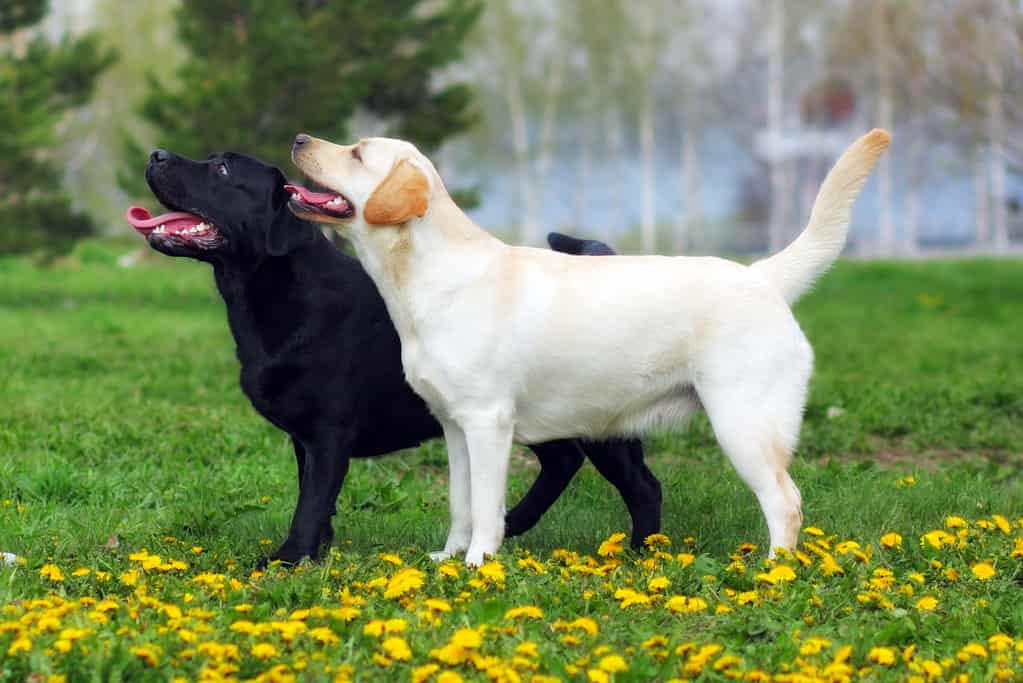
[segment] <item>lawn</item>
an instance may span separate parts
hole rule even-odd
[[[796,310],[816,351],[815,375],[793,476],[803,491],[805,524],[800,554],[765,562],[766,529],[755,502],[722,458],[702,417],[683,434],[647,438],[649,461],[665,487],[664,534],[654,551],[637,555],[618,547],[629,518],[613,491],[588,465],[543,521],[476,573],[453,562],[435,566],[425,555],[444,544],[447,510],[443,443],[375,461],[355,461],[339,500],[334,551],[323,562],[253,574],[253,567],[285,534],[297,489],[288,439],[256,416],[239,390],[232,341],[207,267],[160,257],[128,271],[112,265],[115,247],[87,242],[72,261],[48,269],[0,259],[0,549],[22,558],[0,572],[0,680],[214,680],[493,681],[802,680],[943,680],[967,673],[973,681],[1023,678],[1023,343],[1023,262],[982,260],[922,263],[841,263]],[[536,472],[528,456],[515,456],[510,501],[522,494]]]

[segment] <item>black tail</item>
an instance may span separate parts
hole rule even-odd
[[[599,256],[617,255],[615,251],[609,246],[601,241],[581,239],[555,232],[550,232],[547,237],[547,241],[553,250],[563,253],[576,255]]]

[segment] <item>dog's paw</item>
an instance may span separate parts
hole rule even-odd
[[[466,553],[465,560],[466,566],[470,568],[477,568],[483,565],[486,560],[488,553],[485,553],[481,550],[475,550],[471,549]]]
[[[441,550],[443,551],[438,551],[429,553],[429,557],[436,562],[442,562],[447,560],[451,558],[453,554],[445,550]]]

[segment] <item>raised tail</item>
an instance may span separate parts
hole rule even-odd
[[[751,268],[775,284],[788,303],[792,304],[802,296],[839,256],[845,245],[854,202],[880,157],[890,144],[890,133],[881,129],[874,129],[854,142],[838,159],[821,186],[811,212],[809,223],[798,238],[777,254],[752,264]]]

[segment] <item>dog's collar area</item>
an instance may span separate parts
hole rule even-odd
[[[216,226],[199,215],[186,212],[174,211],[153,217],[145,207],[133,206],[128,209],[126,217],[129,223],[152,244],[158,242],[180,247],[189,247],[202,250],[209,250],[217,248],[225,244],[226,240]]]
[[[291,194],[290,200],[293,207],[303,213],[319,214],[342,219],[353,217],[355,212],[351,202],[340,193],[328,192],[316,192],[298,185],[287,184],[284,189]]]

